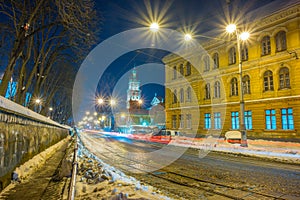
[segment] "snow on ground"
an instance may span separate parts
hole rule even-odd
[[[160,199],[167,200],[171,198],[161,195],[160,196],[160,191],[150,186],[142,184],[134,178],[126,175],[119,170],[105,163],[100,159],[92,153],[80,142],[78,150],[78,174],[76,180],[76,199],[104,199],[115,200],[119,199],[121,200],[132,199],[138,200],[149,199],[158,200]]]
[[[175,137],[170,141],[169,145],[173,145],[178,146],[194,148],[206,151],[216,151],[254,156],[272,159],[285,162],[298,163],[300,164],[300,143],[290,142],[277,141],[261,140],[262,139],[255,140],[247,139],[248,147],[241,147],[240,144],[232,144],[225,141],[224,138],[197,138],[179,137]],[[113,132],[100,132],[104,134],[121,137],[134,138],[146,141],[150,139],[142,135],[121,134]]]

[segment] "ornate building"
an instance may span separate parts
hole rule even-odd
[[[130,100],[133,101],[139,101],[141,98],[140,82],[137,78],[137,74],[135,66],[134,69],[132,71],[131,78],[130,76],[129,83],[127,93],[127,109],[130,109]]]
[[[299,60],[300,52],[300,2],[295,0],[287,0],[283,4],[281,0],[277,0],[265,6],[253,11],[248,15],[254,16],[240,27],[254,27],[255,29],[251,34],[251,40],[241,45],[241,57],[243,69],[242,74],[242,81],[245,106],[244,119],[248,137],[257,138],[300,138],[300,64]],[[241,93],[238,62],[237,39],[232,36],[227,38],[221,35],[225,40],[211,40],[201,42],[202,47],[208,52],[198,56],[200,66],[194,66],[186,60],[173,54],[167,55],[163,60],[166,66],[166,97],[165,101],[166,117],[166,128],[171,129],[180,129],[184,132],[202,135],[213,134],[223,134],[230,130],[240,130],[240,97]],[[244,18],[250,19],[245,14]]]

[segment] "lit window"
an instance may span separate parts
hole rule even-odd
[[[244,113],[245,127],[247,130],[251,130],[252,128],[252,111],[245,111]]]
[[[179,123],[179,128],[184,128],[184,115],[179,115],[180,125]]]
[[[237,112],[231,112],[231,128],[234,129],[239,129],[239,113]]]
[[[276,113],[275,109],[267,109],[269,110],[265,110],[265,115],[266,125],[266,129],[269,130],[275,130],[276,128]]]
[[[246,74],[243,78],[243,93],[246,94],[250,94],[250,77],[247,75]]]
[[[276,43],[276,50],[277,52],[286,50],[287,49],[286,40],[286,33],[285,31],[281,31],[277,33],[275,37]]]
[[[241,57],[242,61],[247,61],[248,59],[248,50],[247,46],[244,46],[241,50]]]
[[[218,81],[216,81],[214,85],[214,97],[216,98],[220,98],[221,94],[220,93],[220,82]]]
[[[216,112],[215,114],[214,112],[214,128],[217,129],[221,129],[221,113],[220,112]]]
[[[186,76],[192,75],[191,74],[191,65],[189,61],[186,66]]]
[[[285,130],[294,130],[294,126],[293,109],[291,108],[283,108],[282,110],[281,108],[281,113],[282,129]]]
[[[286,67],[284,67],[280,69],[279,74],[280,89],[286,88],[290,88],[290,84],[289,69]]]
[[[265,36],[265,38],[264,36],[261,42],[261,51],[262,55],[267,55],[271,53],[271,49],[270,38],[269,36]]]
[[[209,113],[205,113],[205,129],[210,129],[211,127],[211,114]]]
[[[184,91],[181,87],[180,92],[180,103],[183,103],[184,101]]]
[[[237,78],[232,78],[231,81],[230,87],[231,85],[231,91],[230,89],[231,93],[231,96],[238,96],[238,83]]]
[[[191,87],[188,87],[187,89],[186,102],[191,102]]]
[[[274,90],[273,81],[273,75],[272,71],[269,70],[265,72],[264,75],[264,91],[272,91]]]
[[[173,93],[173,103],[177,103],[177,90],[175,89]]]
[[[172,128],[175,129],[177,128],[177,119],[176,115],[172,115]]]
[[[174,66],[173,69],[173,79],[176,79],[177,77],[177,73],[176,66]]]
[[[209,56],[205,56],[204,59],[204,70],[205,72],[210,70],[210,61]]]
[[[180,64],[179,70],[182,77],[184,74],[184,69],[183,64]]]
[[[213,57],[214,65],[214,69],[220,68],[219,67],[219,57],[218,53],[214,53]]]
[[[235,47],[231,47],[233,48],[230,48],[229,53],[229,64],[235,64],[236,62],[236,51]]]
[[[210,99],[210,85],[208,82],[205,86],[205,99]]]
[[[186,117],[186,128],[190,128],[188,129],[192,128],[192,120],[191,122],[192,118],[192,115],[191,114],[187,114]]]

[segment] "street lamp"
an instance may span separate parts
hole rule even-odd
[[[184,40],[187,42],[191,40],[192,40],[192,35],[188,33],[187,32],[184,36]]]
[[[155,22],[153,22],[150,26],[150,30],[153,32],[157,32],[159,29],[159,24]]]
[[[248,146],[247,141],[247,134],[246,132],[244,115],[245,110],[243,82],[242,79],[243,79],[242,68],[242,59],[240,41],[245,41],[249,38],[250,34],[247,32],[245,32],[239,33],[237,29],[235,24],[230,24],[226,27],[226,31],[229,33],[234,33],[236,34],[237,42],[237,49],[239,66],[240,86],[240,123],[241,141],[241,145],[242,147],[246,147]]]

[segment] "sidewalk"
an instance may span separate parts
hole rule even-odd
[[[21,181],[20,183],[12,183],[3,190],[0,194],[0,199],[11,200],[33,200],[37,199],[54,200],[61,199],[62,193],[65,183],[62,181],[53,181],[53,178],[65,154],[65,151],[69,143],[68,139],[65,139],[41,153],[37,155],[27,162],[22,165],[16,170],[18,174]]]

